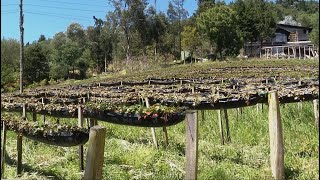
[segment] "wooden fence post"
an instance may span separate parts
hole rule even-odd
[[[37,115],[34,111],[32,114],[32,119],[33,121],[37,121],[37,119],[36,115]]]
[[[227,142],[231,142],[231,139],[229,127],[229,122],[228,118],[227,109],[224,108],[224,114],[226,126],[226,140]]]
[[[315,123],[317,129],[319,130],[319,106],[318,99],[314,99],[313,102],[314,111]]]
[[[3,133],[3,136],[1,144],[2,145],[1,152],[1,178],[3,178],[4,174],[4,170],[5,158],[5,154],[6,142],[6,138],[7,128],[5,123],[3,120],[3,131],[2,129]]]
[[[268,93],[269,114],[269,124],[270,146],[270,158],[271,168],[273,176],[276,180],[280,180],[284,179],[284,151],[283,134],[281,121],[280,112],[279,102],[278,95],[277,91],[272,91]]]
[[[256,106],[257,115],[259,112],[263,112],[263,103],[257,103]]]
[[[223,129],[222,118],[222,114],[221,116],[222,112],[221,110],[218,110],[218,114],[219,126],[220,132],[221,144],[224,145],[224,134]]]
[[[102,170],[104,158],[105,137],[106,135],[106,128],[99,126],[94,126],[90,128],[90,132],[89,137],[87,154],[86,165],[84,176],[84,180],[101,180],[102,178]]]
[[[188,111],[186,115],[186,179],[189,180],[196,180],[197,178],[197,173],[198,167],[197,169],[198,163],[198,128],[197,111]]]
[[[42,121],[45,122],[45,115],[42,115]],[[41,98],[42,104],[43,106],[44,104],[44,98]]]
[[[80,166],[80,170],[83,171],[84,169],[83,153],[83,145],[79,145],[79,156]],[[82,110],[81,106],[78,106],[78,125],[79,127],[83,127],[83,119]]]
[[[205,111],[203,110],[201,110],[201,121],[202,123],[200,124],[203,124],[205,120]]]
[[[158,148],[158,144],[156,136],[155,128],[153,127],[151,127],[152,138],[154,143],[155,147]],[[148,98],[146,96],[145,101],[147,109],[149,106],[150,106]]]
[[[165,147],[169,146],[168,145],[168,136],[166,127],[163,127],[163,136],[165,144]]]
[[[22,135],[21,133],[17,133],[17,175],[20,176],[22,172]],[[22,115],[22,119],[25,120],[26,120],[26,104],[23,104],[22,110],[23,109]]]

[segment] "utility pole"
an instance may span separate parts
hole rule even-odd
[[[20,0],[20,6],[19,4],[20,8],[20,93],[24,92],[23,91],[23,73],[24,57],[24,28],[23,29],[24,16],[22,10],[22,1],[24,0]]]
[[[156,61],[157,57],[156,59],[157,53],[157,40],[155,43],[154,57],[154,59],[155,63]],[[155,15],[157,19],[157,13],[156,4],[157,0],[154,0],[155,11]],[[157,38],[158,40],[158,37]]]
[[[24,18],[22,11],[22,1],[24,0],[20,0],[20,94],[22,94],[23,90],[23,74],[24,56],[24,43],[23,39],[24,31],[23,24]],[[22,134],[18,133],[17,136],[17,175],[20,176],[22,172]],[[23,107],[23,119],[27,118],[26,117],[25,104]]]

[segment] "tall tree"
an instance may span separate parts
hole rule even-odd
[[[122,31],[124,36],[124,39],[122,47],[125,53],[126,57],[126,64],[128,65],[131,61],[131,50],[133,25],[131,20],[130,9],[131,1],[129,0],[109,0],[109,1],[113,6],[115,8],[114,12],[116,19],[114,19],[118,22],[115,24],[118,24]]]
[[[179,28],[178,32],[179,42],[179,55],[181,51],[181,36],[182,28],[183,28],[181,24],[181,21],[187,18],[188,14],[188,11],[187,10],[183,8],[184,2],[184,0],[171,0],[173,1],[173,5],[175,9],[176,13],[177,12],[179,19]]]
[[[237,27],[235,23],[236,21],[236,13],[229,7],[224,5],[220,5],[207,10],[206,12],[200,14],[200,15],[197,19],[197,23],[201,31],[205,33],[210,40],[211,44],[216,46],[216,53],[217,51],[220,55],[221,60],[224,57],[222,56],[237,55],[240,49],[239,43],[241,45],[239,36],[237,31]]]
[[[36,44],[32,44],[26,49],[25,56],[26,61],[24,70],[25,78],[27,84],[30,84],[34,82],[39,82],[44,79],[48,79],[49,77],[49,63],[47,58],[40,45]]]
[[[198,8],[196,12],[197,16],[198,15],[203,12],[204,12],[208,9],[212,8],[214,6],[215,2],[215,0],[198,0]]]
[[[68,38],[72,41],[78,43],[78,44],[80,47],[84,47],[86,42],[85,39],[85,34],[84,30],[80,24],[78,23],[72,23],[68,26],[67,31],[67,38]]]
[[[184,29],[181,34],[182,34],[182,46],[183,50],[187,50],[190,51],[191,55],[191,59],[193,53],[196,49],[196,47],[200,45],[200,37],[198,32],[196,28],[197,27],[189,26],[185,26]]]
[[[17,40],[13,39],[3,39],[5,38],[1,39],[1,86],[5,91],[18,87],[19,77],[19,43]]]

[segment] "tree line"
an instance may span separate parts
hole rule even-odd
[[[113,7],[113,11],[107,12],[105,19],[100,19],[93,16],[93,25],[85,28],[77,22],[70,24],[65,31],[56,33],[52,38],[47,38],[42,34],[37,41],[25,44],[24,86],[41,82],[46,85],[49,80],[68,79],[66,78],[81,79],[105,72],[126,69],[134,70],[136,68],[145,69],[154,64],[165,64],[180,58],[181,51],[189,51],[193,56],[204,57],[210,53],[214,53],[221,59],[238,55],[245,42],[264,42],[274,34],[277,22],[283,20],[285,16],[290,15],[304,26],[308,26],[314,28],[310,35],[312,42],[319,46],[319,5],[318,1],[294,0],[279,0],[272,2],[261,0],[237,0],[228,4],[220,1],[208,0],[198,0],[198,7],[195,13],[190,16],[184,6],[184,0],[170,0],[166,12],[158,11],[146,0],[107,0]],[[18,88],[19,58],[19,40],[1,38],[1,84],[2,90],[13,90]]]

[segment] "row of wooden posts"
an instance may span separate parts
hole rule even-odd
[[[303,45],[285,46],[273,46],[261,48],[265,50],[265,59],[272,58],[273,54],[273,50],[275,47],[276,51],[276,58],[279,59],[279,49],[282,50],[281,52],[285,53],[285,48],[287,48],[287,58],[290,59],[290,49],[292,49],[292,53],[293,57],[294,58],[298,57],[300,59],[303,57],[303,59],[306,59],[307,57],[307,53],[305,52],[309,52],[308,53],[309,58],[316,56],[317,51],[315,51],[315,48],[314,43],[312,46],[308,45]],[[262,54],[260,50],[260,58],[262,58]],[[303,51],[303,56],[302,55],[302,49]],[[298,47],[298,53],[297,50],[296,50]],[[305,48],[307,47],[308,49]]]
[[[270,162],[272,174],[275,179],[284,179],[284,154],[283,135],[278,96],[277,91],[269,92],[268,100],[269,110],[269,126],[270,148]],[[86,165],[84,169],[83,149],[83,145],[79,145],[79,150],[80,170],[85,170],[84,179],[88,180],[93,179],[102,179],[102,172],[106,129],[97,125],[97,121],[92,119],[87,119],[87,122],[89,122],[90,130],[88,145]],[[198,110],[188,110],[186,116],[186,179],[197,179],[198,161]],[[228,120],[227,109],[218,110],[219,125],[221,140],[221,144],[231,141],[229,130],[229,125]],[[17,174],[21,176],[22,170],[22,135],[17,132]],[[5,124],[3,124],[3,136],[1,156],[1,177],[4,173],[5,150],[6,138],[6,134],[7,130]],[[313,101],[315,121],[316,127],[319,128],[319,108],[318,99]],[[81,106],[78,109],[78,126],[83,127],[84,121],[81,110]],[[158,147],[155,131],[155,128],[151,128],[153,141],[155,146]],[[163,126],[164,137],[166,147],[168,144],[168,137],[166,128]],[[224,115],[226,130],[226,138],[224,138],[222,115],[223,113]],[[26,110],[24,104],[22,115],[23,119],[26,119]],[[261,111],[263,107],[263,104],[257,104],[257,111]],[[36,114],[33,112],[33,120],[36,121]],[[146,97],[146,106],[149,107],[148,99]],[[237,112],[242,110],[242,108],[237,108]],[[202,111],[202,119],[204,116],[204,111]]]

